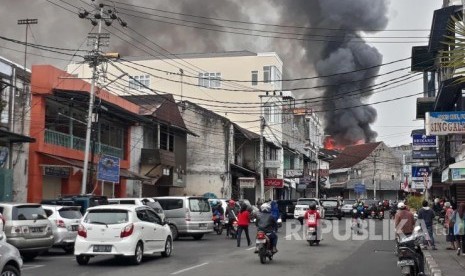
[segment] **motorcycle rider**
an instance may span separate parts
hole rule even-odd
[[[257,231],[263,231],[266,233],[270,240],[272,246],[272,250],[273,254],[278,252],[277,247],[278,238],[275,232],[275,230],[277,227],[277,222],[271,213],[271,205],[268,203],[263,203],[260,208],[260,212],[257,217],[256,220]],[[255,253],[259,252],[256,248]]]
[[[226,218],[224,219],[227,221],[226,230],[226,237],[229,237],[230,231],[233,225],[233,223],[236,219],[237,222],[237,214],[239,213],[239,209],[234,200],[231,199],[228,203],[225,214]]]
[[[398,211],[395,215],[394,221],[395,225],[396,233],[398,236],[403,235],[407,236],[412,234],[414,229],[415,223],[415,221],[413,213],[408,210],[407,211],[406,205],[402,202],[400,202],[397,207]]]
[[[320,237],[320,221],[321,217],[319,213],[316,209],[316,205],[315,203],[311,203],[309,206],[309,210],[307,210],[304,216],[304,218],[307,222],[307,226],[310,227],[315,227],[317,231],[317,240],[321,240]]]
[[[212,212],[216,219],[215,223],[218,223],[219,225],[220,221],[224,218],[224,212],[223,208],[221,204],[221,201],[213,200],[212,203]]]

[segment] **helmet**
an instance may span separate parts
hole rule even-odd
[[[398,203],[397,207],[399,208],[397,209],[404,209],[406,207],[404,203],[403,202],[399,202],[401,203]]]
[[[310,203],[309,206],[310,210],[316,210],[316,204],[314,203]]]
[[[218,205],[216,204],[218,203],[217,200],[212,200],[211,203],[212,206]]]
[[[229,206],[234,207],[235,205],[235,201],[231,199],[230,201],[229,199]]]
[[[260,208],[261,212],[270,212],[271,210],[271,205],[269,203],[266,203],[262,204]]]

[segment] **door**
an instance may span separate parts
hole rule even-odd
[[[152,235],[153,233],[154,246],[155,246],[154,250],[158,251],[162,251],[164,250],[165,242],[167,235],[167,228],[162,225],[162,221],[161,219],[154,211],[150,210],[146,210],[150,221],[153,225],[154,231],[153,229]]]
[[[156,246],[155,245],[154,235],[155,229],[154,225],[150,220],[148,213],[147,215],[147,211],[144,207],[144,209],[138,209],[136,212],[138,219],[140,220],[139,225],[140,228],[142,233],[142,238],[144,241],[144,251],[146,252],[150,252],[154,251]]]

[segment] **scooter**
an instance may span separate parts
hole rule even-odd
[[[218,234],[216,235],[221,235],[223,231],[224,225],[224,221],[221,217],[213,216],[212,219],[214,223],[214,227],[213,225],[214,231]]]
[[[318,234],[318,230],[317,223],[315,215],[309,215],[308,219],[307,220],[307,233],[306,237],[307,241],[310,246],[317,245],[319,245],[320,241],[319,235]]]
[[[424,275],[424,262],[423,264],[424,257],[420,247],[424,240],[424,236],[421,230],[421,226],[416,226],[412,235],[406,237],[400,238],[398,245],[398,259],[397,266],[401,268],[402,275],[417,276]]]
[[[271,242],[269,236],[272,233],[268,233],[268,234],[263,231],[258,231],[256,237],[256,246],[260,260],[261,263],[265,265],[267,258],[271,261],[273,258],[274,253],[273,252]]]

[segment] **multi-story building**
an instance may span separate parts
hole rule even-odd
[[[54,198],[61,195],[77,194],[81,193],[84,159],[85,140],[87,127],[87,117],[90,89],[90,84],[82,80],[74,78],[68,73],[48,65],[38,65],[32,67],[31,82],[31,104],[30,133],[37,141],[30,145],[29,154],[27,200],[31,202],[39,202],[45,198]],[[122,197],[126,196],[126,181],[130,179],[143,180],[148,179],[132,171],[133,167],[137,168],[138,164],[131,164],[131,155],[134,149],[134,141],[139,141],[144,138],[132,128],[141,124],[152,124],[152,121],[140,115],[140,106],[102,89],[97,89],[96,98],[96,108],[94,112],[92,147],[95,154],[90,159],[88,187],[84,187],[87,193],[101,194],[111,196]],[[97,181],[97,164],[103,154],[119,158],[119,180],[114,182]]]
[[[0,58],[0,201],[9,201],[26,202],[28,176],[27,172],[29,143],[34,142],[33,138],[29,137],[30,97],[29,93],[30,89],[30,70],[4,58]]]

